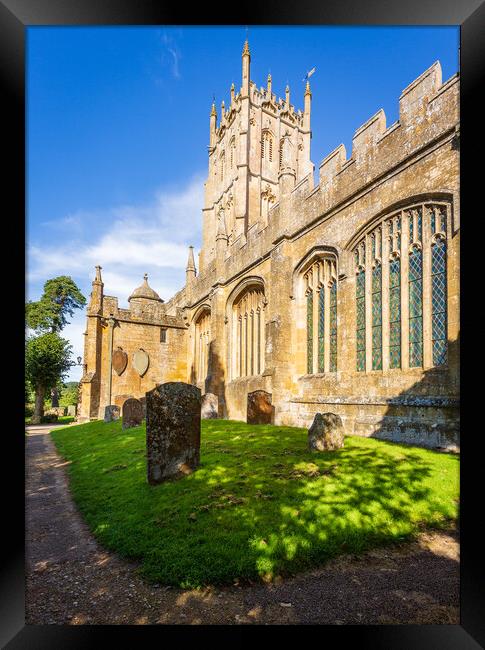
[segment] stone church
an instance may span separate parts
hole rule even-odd
[[[351,153],[342,144],[322,159],[317,176],[310,156],[312,92],[307,81],[301,110],[294,107],[288,86],[284,98],[275,97],[270,74],[266,86],[258,88],[251,78],[251,56],[247,41],[242,51],[242,83],[238,91],[232,84],[227,109],[222,102],[220,117],[213,104],[209,120],[209,159],[203,211],[203,240],[197,266],[191,246],[188,252],[185,287],[165,302],[148,283],[148,277],[129,295],[129,310],[118,307],[118,298],[104,294],[101,267],[97,266],[88,308],[79,414],[81,420],[103,418],[105,405],[120,405],[130,397],[142,397],[158,383],[181,381],[197,385],[204,394],[213,393],[219,418],[246,420],[248,394],[261,389],[270,394],[273,424],[309,427],[317,411],[340,414],[346,433],[408,442],[431,447],[457,448],[459,443],[459,74],[443,82],[438,61],[405,88],[399,98],[399,120],[388,126],[382,108],[354,132]]]

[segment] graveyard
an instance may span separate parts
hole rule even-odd
[[[104,547],[138,563],[140,573],[150,582],[193,589],[208,585],[274,581],[324,564],[328,559],[344,554],[357,555],[373,547],[402,543],[426,528],[449,528],[458,517],[459,456],[371,438],[346,435],[344,447],[330,451],[309,451],[307,429],[213,419],[200,421],[200,461],[194,471],[184,477],[152,485],[147,479],[147,439],[145,423],[127,429],[121,418],[107,423],[99,420],[51,432],[60,455],[66,460],[71,492],[79,509],[93,534]]]

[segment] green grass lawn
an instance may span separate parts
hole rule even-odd
[[[51,434],[61,455],[71,461],[69,468],[71,490],[79,508],[96,537],[105,546],[123,556],[141,561],[140,571],[149,580],[188,588],[231,582],[235,579],[268,580],[278,575],[285,576],[323,563],[329,558],[342,553],[358,553],[373,546],[403,540],[425,526],[442,527],[458,517],[459,456],[359,437],[346,437],[343,450],[316,454],[308,451],[306,429],[214,420],[202,420],[200,469],[184,479],[150,487],[146,481],[145,426],[123,431],[120,420],[109,424],[99,421],[55,431]]]

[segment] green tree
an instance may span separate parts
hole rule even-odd
[[[62,338],[57,333],[49,332],[41,335],[28,337],[26,343],[26,380],[35,393],[35,403],[33,421],[39,422],[44,413],[44,399],[46,395],[57,383],[59,379],[65,377],[72,364],[71,358],[72,348],[68,341]]]
[[[59,276],[45,281],[43,293],[39,301],[29,301],[26,305],[26,320],[27,326],[38,334],[49,332],[58,334],[69,322],[66,317],[72,317],[75,309],[79,309],[85,306],[86,299],[70,276]],[[52,398],[52,406],[59,406],[59,388],[57,384],[50,387],[51,393],[45,395],[45,399]]]
[[[69,322],[67,319],[68,316],[72,317],[75,309],[83,308],[86,303],[86,299],[70,276],[59,276],[46,281],[44,285],[44,291],[39,301],[29,301],[26,305],[26,316],[27,326],[38,333],[48,332],[59,333]]]
[[[78,401],[78,393],[79,383],[74,381],[64,383],[60,392],[60,406],[64,406],[77,405]]]

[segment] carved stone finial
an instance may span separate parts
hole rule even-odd
[[[191,271],[195,272],[196,270],[193,251],[193,246],[190,245],[189,248],[188,260],[187,264],[186,271]]]
[[[95,280],[97,282],[102,282],[101,271],[102,267],[100,265],[96,265],[95,267],[96,271]]]
[[[248,55],[250,55],[249,44],[248,45],[248,41],[246,38],[244,45],[243,51],[242,54],[243,56]]]
[[[213,116],[217,117],[216,106],[215,107],[215,102],[213,101],[210,115],[211,117]]]

